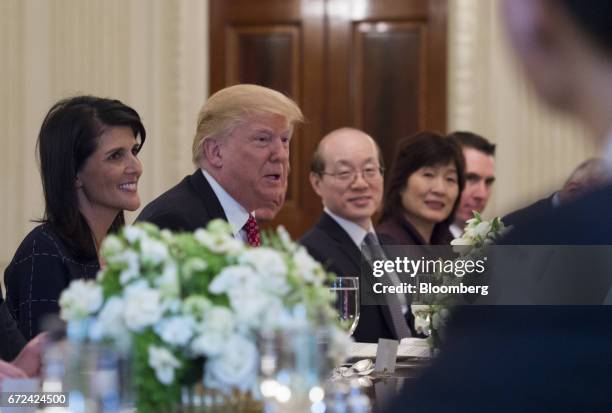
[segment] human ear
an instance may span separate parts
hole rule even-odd
[[[221,148],[221,145],[217,138],[209,138],[204,141],[202,147],[203,157],[213,166],[219,168],[223,167],[223,160]]]
[[[321,196],[320,191],[320,187],[321,177],[320,175],[313,172],[310,172],[309,177],[310,182],[313,189],[317,195]]]

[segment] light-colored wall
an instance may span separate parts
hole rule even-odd
[[[560,186],[576,166],[585,159],[601,152],[582,126],[557,113],[553,113],[537,100],[532,91],[527,85],[511,53],[501,26],[498,0],[449,0],[449,23],[448,122],[450,130],[470,130],[483,135],[496,143],[497,180],[491,201],[485,212],[486,216],[502,215],[518,207],[534,201],[549,194]]]
[[[138,111],[147,130],[147,138],[141,154],[145,172],[140,180],[140,194],[143,201],[150,200],[192,170],[190,149],[197,112],[207,95],[208,66],[207,61],[207,1],[197,0],[1,0],[0,5],[0,121],[0,234],[0,268],[7,264],[24,235],[35,225],[30,220],[41,217],[43,211],[42,192],[35,156],[35,142],[42,119],[51,105],[63,97],[78,94],[89,94],[118,98]],[[126,219],[130,222],[136,216],[131,213]]]
[[[0,269],[11,258],[21,239],[33,225],[30,220],[42,215],[42,194],[34,153],[35,141],[39,126],[49,106],[62,97],[79,93],[116,97],[131,105],[141,114],[149,136],[141,154],[145,170],[140,186],[141,200],[148,201],[191,171],[190,144],[198,108],[203,102],[208,90],[207,0],[1,0],[0,5],[0,154]],[[450,129],[474,130],[498,143],[496,188],[486,215],[502,214],[556,188],[579,162],[597,152],[584,130],[570,121],[550,113],[535,100],[509,55],[500,27],[496,0],[449,0],[449,89],[448,112]]]

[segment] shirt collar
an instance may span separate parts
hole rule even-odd
[[[374,232],[373,227],[371,221],[369,224],[369,230],[367,231],[357,224],[353,222],[332,213],[326,206],[323,211],[333,218],[347,233],[353,241],[358,248],[361,248],[361,244],[362,244],[365,237],[368,232]]]
[[[232,197],[227,192],[208,172],[203,169],[200,169],[209,183],[213,191],[217,197],[223,209],[228,222],[232,228],[232,230],[234,237],[240,237],[240,231],[246,223],[250,213]]]

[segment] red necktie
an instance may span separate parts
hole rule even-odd
[[[250,213],[247,221],[243,228],[245,230],[247,237],[247,241],[251,246],[256,247],[261,245],[260,233],[258,224],[253,215]]]

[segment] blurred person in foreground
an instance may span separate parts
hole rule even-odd
[[[532,204],[526,207],[513,212],[505,216],[502,220],[506,226],[516,226],[528,220],[551,213],[553,209],[572,201],[576,200],[585,195],[609,183],[611,178],[610,171],[605,162],[602,158],[590,158],[582,163],[573,171],[560,190],[555,192],[551,195]]]
[[[135,110],[119,101],[91,96],[78,96],[59,101],[49,110],[40,129],[37,145],[45,204],[45,211],[42,223],[32,230],[22,242],[5,272],[4,279],[7,290],[6,304],[17,322],[22,335],[29,340],[40,332],[40,323],[45,315],[59,313],[58,299],[61,293],[75,278],[94,279],[102,264],[100,258],[100,245],[108,233],[116,231],[124,225],[124,210],[134,211],[139,207],[138,182],[143,170],[138,155],[145,140],[146,132],[138,114]]]
[[[612,307],[592,305],[588,306],[466,307],[458,309],[449,322],[446,332],[446,346],[415,384],[406,388],[389,411],[402,413],[408,406],[411,412],[511,412],[574,411],[595,412],[612,411],[611,374],[612,362]],[[541,97],[551,105],[579,117],[607,147],[605,158],[607,165],[612,164],[612,3],[606,0],[504,0],[502,4],[504,21],[512,44],[530,80]],[[612,187],[608,185],[535,219],[530,220],[517,227],[500,242],[511,245],[612,245]],[[584,273],[583,262],[570,262],[575,278],[588,282],[591,274]]]

